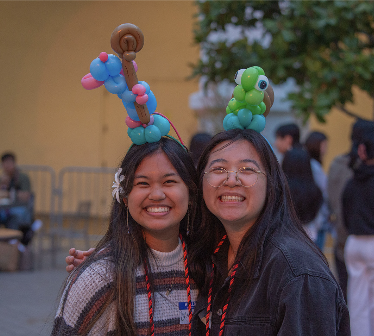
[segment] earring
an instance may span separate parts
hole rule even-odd
[[[128,234],[130,234],[129,227],[129,212],[128,207],[126,207],[127,211],[127,224]]]

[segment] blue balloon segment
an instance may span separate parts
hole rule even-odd
[[[152,114],[156,111],[157,105],[157,101],[155,96],[152,91],[149,91],[148,96],[148,100],[146,104],[148,109],[149,113]]]
[[[122,63],[119,58],[112,54],[109,54],[108,56],[108,60],[104,63],[108,72],[110,76],[114,77],[119,75],[122,69]]]
[[[161,132],[161,136],[164,136],[168,134],[170,130],[170,124],[168,120],[161,116],[156,114],[157,115],[153,115],[154,119],[154,121],[153,125],[157,127],[160,131]]]
[[[90,68],[90,72],[93,77],[97,80],[100,81],[104,81],[108,79],[109,75],[109,74],[104,63],[98,58],[95,58],[91,63]]]
[[[145,131],[144,127],[140,126],[133,129],[132,130],[130,133],[130,137],[133,143],[137,145],[141,145],[145,143],[146,143],[145,135]]]
[[[144,81],[139,81],[138,83],[144,86],[146,90],[146,94],[149,94],[150,90],[150,87],[148,83]]]
[[[120,94],[124,92],[127,88],[127,85],[125,79],[122,75],[118,75],[114,77],[109,77],[104,83],[105,88],[111,93],[114,94]]]
[[[154,125],[150,125],[145,128],[145,133],[144,131],[146,141],[149,143],[156,142],[160,140],[162,135],[161,136],[161,132],[158,127]]]
[[[128,90],[124,91],[120,97],[122,100],[124,104],[133,103],[136,101],[136,96],[132,91]]]
[[[245,128],[250,129],[251,129],[256,131],[260,133],[260,132],[264,130],[266,122],[266,120],[264,116],[262,115],[254,115],[252,121],[248,127]]]
[[[138,116],[137,112],[133,103],[123,104],[129,116],[132,120],[138,121],[140,120]]]
[[[139,121],[140,120],[138,116],[134,105],[135,99],[132,98],[137,96],[132,93],[132,91],[126,90],[121,96],[123,104],[130,118],[134,120]],[[146,105],[150,114],[153,114],[155,111],[157,106],[157,102],[155,97],[151,90],[148,95],[148,100],[146,104]],[[131,98],[132,102],[128,102],[125,100],[130,100]]]

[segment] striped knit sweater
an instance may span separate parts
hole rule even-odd
[[[149,257],[154,287],[154,294],[153,299],[155,336],[175,336],[188,335],[188,317],[186,285],[184,273],[183,250],[180,240],[178,247],[172,252],[161,252],[153,250]],[[101,301],[106,298],[112,285],[112,263],[104,259],[95,262],[84,269],[82,273],[69,278],[60,302],[56,315],[52,335],[82,335],[82,327],[90,323],[95,316],[95,312]],[[136,275],[135,322],[139,335],[149,335],[150,330],[148,298],[147,294],[144,267],[139,265]],[[111,303],[93,326],[88,335],[103,336],[115,335],[115,304]],[[190,278],[191,286],[191,296],[193,304],[196,300],[198,292],[194,283]]]

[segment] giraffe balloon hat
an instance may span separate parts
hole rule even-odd
[[[136,74],[137,70],[137,65],[135,61],[136,53],[140,51],[144,44],[144,35],[138,27],[128,22],[117,27],[113,32],[111,36],[111,47],[117,53],[119,57],[103,52],[95,59],[91,63],[90,68],[90,72],[82,78],[81,82],[84,88],[88,90],[94,89],[104,85],[109,92],[118,96],[121,100],[127,112],[126,123],[128,127],[128,134],[134,144],[140,145],[149,142],[156,142],[160,140],[162,136],[168,135],[171,125],[174,129],[182,145],[184,145],[177,131],[172,123],[164,116],[156,111],[157,103],[156,98],[147,83],[143,81],[139,81]]]

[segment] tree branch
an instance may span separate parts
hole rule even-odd
[[[356,119],[361,119],[365,120],[365,119],[358,115],[354,113],[347,110],[344,106],[339,104],[340,105],[336,105],[335,107],[342,111],[344,113],[351,117],[355,118]]]

